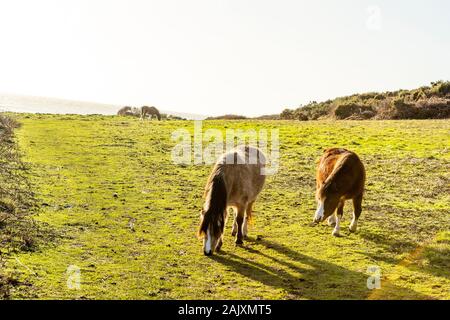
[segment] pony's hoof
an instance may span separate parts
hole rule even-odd
[[[350,227],[349,226],[349,230],[351,233],[355,233],[357,230],[357,229],[355,226],[354,228]]]
[[[336,237],[340,237],[340,232],[337,230],[333,230],[332,235]]]
[[[336,218],[334,216],[330,216],[327,221],[329,226],[335,227],[336,225]]]
[[[235,243],[237,246],[243,245],[244,244],[243,240],[239,239],[240,240],[236,240]]]

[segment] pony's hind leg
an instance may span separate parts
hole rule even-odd
[[[238,227],[237,222],[237,209],[236,211],[234,207],[232,210],[233,210],[234,218],[232,229],[232,232],[231,234],[234,238],[237,234]]]
[[[244,238],[247,238],[248,232],[248,219],[246,215],[243,221],[242,232]]]
[[[243,244],[243,226],[245,215],[245,207],[241,206],[240,205],[237,209],[236,224],[237,222],[237,233],[235,243],[238,245]]]
[[[328,218],[327,222],[328,221],[329,226],[335,227],[336,223],[336,219],[337,219],[335,214],[334,213]]]
[[[358,220],[362,211],[362,194],[353,199],[353,208],[354,206],[353,218],[349,228],[350,232],[356,232]]]
[[[245,218],[243,224],[243,235],[245,239],[248,235],[248,224],[252,216],[253,209],[252,209],[254,202],[250,202],[247,206]]]
[[[337,208],[335,216],[335,224],[334,229],[332,233],[333,236],[335,236],[339,237],[340,235],[340,221],[342,220],[343,214],[343,210],[345,202],[344,201],[340,201]]]

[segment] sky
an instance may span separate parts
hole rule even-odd
[[[445,0],[409,1],[321,0],[317,1],[217,0],[69,0],[0,0],[0,93],[51,97],[118,105],[153,105],[165,110],[211,115],[238,114],[250,116],[279,113],[285,108],[356,93],[415,88],[437,80],[450,80],[450,2]]]

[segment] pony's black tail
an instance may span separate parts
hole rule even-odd
[[[225,222],[225,212],[227,205],[227,192],[223,175],[220,169],[220,166],[217,166],[209,178],[208,182],[205,189],[206,205],[202,222],[198,231],[198,236],[200,237],[206,234],[209,226],[211,226],[211,231],[214,236],[218,236],[223,233]]]

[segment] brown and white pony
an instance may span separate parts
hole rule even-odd
[[[141,111],[139,108],[135,107],[126,106],[122,108],[117,112],[117,115],[122,116],[133,116],[137,117],[140,116],[141,112]]]
[[[160,113],[157,108],[153,107],[144,106],[142,107],[141,108],[141,120],[146,119],[144,118],[148,117],[151,119],[154,117],[152,116],[156,116],[158,120],[161,120],[161,116]]]
[[[117,115],[122,116],[124,116],[131,113],[132,108],[130,106],[126,106],[122,108],[117,112]]]
[[[365,169],[363,164],[356,154],[345,149],[339,148],[326,149],[320,159],[318,164],[316,178],[316,198],[318,202],[318,207],[314,217],[314,222],[317,223],[321,222],[328,218],[328,223],[335,227],[332,233],[335,237],[340,235],[340,222],[342,218],[345,200],[352,199],[354,209],[352,222],[349,228],[350,232],[355,232],[357,229],[357,222],[360,216],[362,209],[361,205],[364,191],[365,177]]]
[[[263,187],[265,181],[264,168],[266,161],[266,157],[259,149],[248,146],[240,146],[227,153],[223,154],[217,161],[207,182],[204,195],[205,201],[201,214],[201,221],[198,233],[198,237],[203,237],[203,246],[204,254],[208,256],[221,249],[225,224],[226,224],[229,207],[233,208],[235,215],[235,219],[232,231],[232,236],[236,236],[236,244],[243,244],[243,238],[247,236],[248,230],[248,223],[252,216],[252,207]]]

